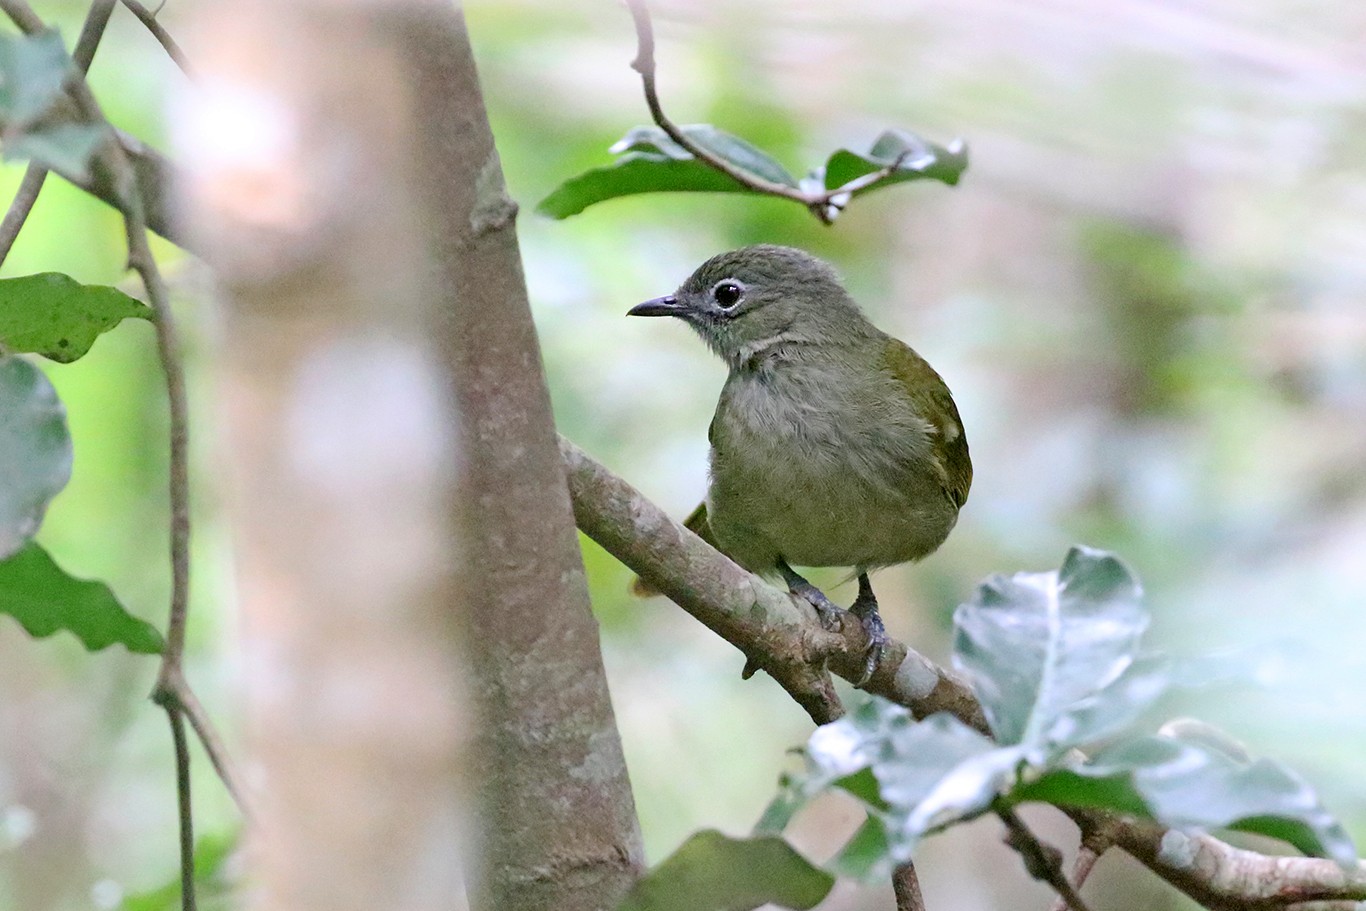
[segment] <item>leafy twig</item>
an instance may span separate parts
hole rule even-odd
[[[187,77],[194,78],[192,67],[182,49],[157,18],[160,8],[155,11],[150,10],[137,0],[120,0],[123,4],[148,30],[161,45],[171,59]]]
[[[0,225],[0,265],[6,259],[35,204],[45,181],[48,171],[41,163],[30,162],[15,196]],[[82,27],[72,58],[76,68],[83,74],[88,71],[113,10],[115,0],[96,0],[92,4]]]
[[[1087,906],[1062,870],[1061,855],[1057,849],[1041,842],[1027,826],[1014,810],[1009,808],[998,810],[997,814],[1006,826],[1008,834],[1006,842],[1020,854],[1027,871],[1035,878],[1047,883],[1057,892],[1059,897],[1071,911],[1088,911]]]
[[[634,20],[638,44],[637,54],[630,66],[641,75],[645,99],[653,120],[674,142],[700,161],[729,177],[750,190],[795,201],[806,207],[823,223],[831,224],[850,196],[891,177],[901,168],[909,154],[909,150],[901,152],[892,163],[854,179],[834,189],[808,190],[768,180],[746,169],[738,167],[694,141],[665,114],[657,93],[652,20],[645,0],[625,0]]]

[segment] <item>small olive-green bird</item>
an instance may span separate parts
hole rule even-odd
[[[968,496],[973,474],[965,432],[951,393],[939,374],[909,346],[874,327],[847,293],[831,266],[799,249],[759,244],[717,255],[701,265],[674,293],[632,307],[629,316],[675,316],[687,322],[730,367],[710,428],[710,481],[706,499],[685,524],[749,571],[782,578],[792,593],[809,601],[828,628],[837,626],[841,610],[792,567],[853,567],[860,591],[850,609],[866,627],[871,643],[863,681],[870,677],[887,639],[867,574],[873,569],[920,559],[937,549],[950,533]]]

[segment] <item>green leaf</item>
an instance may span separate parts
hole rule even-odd
[[[31,636],[42,638],[64,629],[77,636],[88,650],[96,651],[117,643],[136,653],[155,654],[162,652],[163,640],[156,628],[127,612],[106,585],[100,582],[75,579],[63,571],[39,545],[31,542],[16,554],[0,562],[0,613],[14,617]]]
[[[776,159],[741,138],[705,123],[680,126],[684,135],[694,143],[740,169],[770,182],[796,188],[799,183]],[[630,151],[660,152],[675,160],[692,160],[693,155],[667,135],[661,128],[654,126],[640,126],[632,129],[620,140],[608,149],[611,154],[619,154]]]
[[[1106,808],[1149,817],[1171,828],[1232,828],[1279,838],[1310,855],[1330,857],[1344,865],[1355,864],[1356,850],[1342,826],[1325,810],[1313,789],[1288,767],[1266,759],[1252,761],[1218,747],[1211,737],[1194,740],[1157,734],[1121,743],[1097,755],[1092,761],[1049,772],[1011,795],[1012,801],[1043,800],[1055,804]]]
[[[108,133],[103,125],[65,123],[21,132],[6,140],[3,149],[4,161],[31,160],[51,170],[77,181],[89,180],[89,164]]]
[[[622,157],[610,165],[589,170],[564,182],[538,204],[537,211],[554,218],[561,219],[577,214],[593,204],[617,197],[652,192],[753,192],[742,184],[695,158],[655,126],[635,127],[609,149]],[[796,187],[798,183],[774,158],[739,138],[704,123],[680,128],[694,141],[738,167],[771,182]]]
[[[824,187],[831,190],[839,188],[856,179],[890,166],[900,160],[900,164],[886,179],[877,183],[877,187],[919,179],[931,179],[955,186],[968,164],[967,150],[961,140],[955,140],[945,147],[932,143],[906,131],[890,130],[881,134],[866,153],[857,153],[847,149],[840,149],[831,156],[823,169]],[[852,196],[859,196],[875,187],[870,186],[854,191]]]
[[[42,273],[10,279],[0,279],[0,345],[11,351],[36,353],[60,363],[72,362],[87,353],[97,337],[126,318],[152,319],[154,313],[146,305],[113,287],[82,284],[62,273]]]
[[[228,861],[236,849],[238,841],[237,833],[204,836],[197,840],[194,852],[196,895],[202,907],[205,900],[226,896],[232,891],[233,883],[228,871]],[[178,911],[181,907],[181,879],[177,875],[158,888],[124,896],[118,911]]]
[[[71,64],[60,35],[56,30],[47,30],[30,36],[0,33],[0,120],[8,127],[38,118],[46,112],[60,95]]]
[[[693,834],[677,851],[640,879],[618,907],[618,911],[749,911],[768,903],[801,911],[811,908],[823,900],[833,886],[834,877],[810,864],[780,837],[733,839],[711,829]]]
[[[878,815],[870,814],[865,821],[850,839],[824,867],[838,877],[845,877],[869,882],[888,879],[894,866],[886,827]]]
[[[1079,727],[1088,715],[1076,712],[1085,701],[1116,682],[1134,662],[1148,618],[1138,581],[1114,555],[1081,547],[1071,550],[1060,571],[992,577],[980,586],[974,600],[959,607],[955,614],[955,664],[968,674],[999,744],[1022,744],[1037,761],[1084,736]],[[1091,729],[1104,720],[1091,711]],[[1112,693],[1112,701],[1121,701],[1122,688]]]
[[[71,474],[72,448],[63,407],[49,381],[36,366],[18,357],[0,355],[0,560],[14,554],[37,532],[49,502],[66,484]]]

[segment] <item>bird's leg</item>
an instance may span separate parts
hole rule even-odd
[[[878,605],[867,572],[858,575],[859,592],[849,611],[859,618],[869,638],[869,647],[866,656],[865,670],[861,678],[854,685],[862,686],[868,681],[876,667],[889,640],[886,634],[884,625],[878,611]]]
[[[840,615],[844,612],[823,593],[789,566],[784,559],[778,558],[777,567],[791,593],[804,599],[815,609],[822,625],[827,630],[836,631],[840,629]]]

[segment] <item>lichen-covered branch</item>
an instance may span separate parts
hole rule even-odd
[[[792,661],[829,659],[829,668],[847,679],[858,679],[866,640],[859,624],[846,624],[838,634],[824,633],[814,614],[783,592],[748,573],[671,519],[639,492],[563,438],[560,443],[578,527],[650,584],[742,651],[753,662],[771,673],[789,674]],[[1298,906],[1317,911],[1337,911],[1329,902],[1366,902],[1366,864],[1346,869],[1325,858],[1267,856],[1233,847],[1209,835],[1171,831],[1154,823],[1094,811],[1074,810],[1067,812],[1093,844],[1110,844],[1124,849],[1165,880],[1213,911],[1268,911]],[[865,688],[908,708],[918,717],[945,710],[980,731],[987,731],[981,707],[967,686],[954,675],[903,644],[892,641]]]

